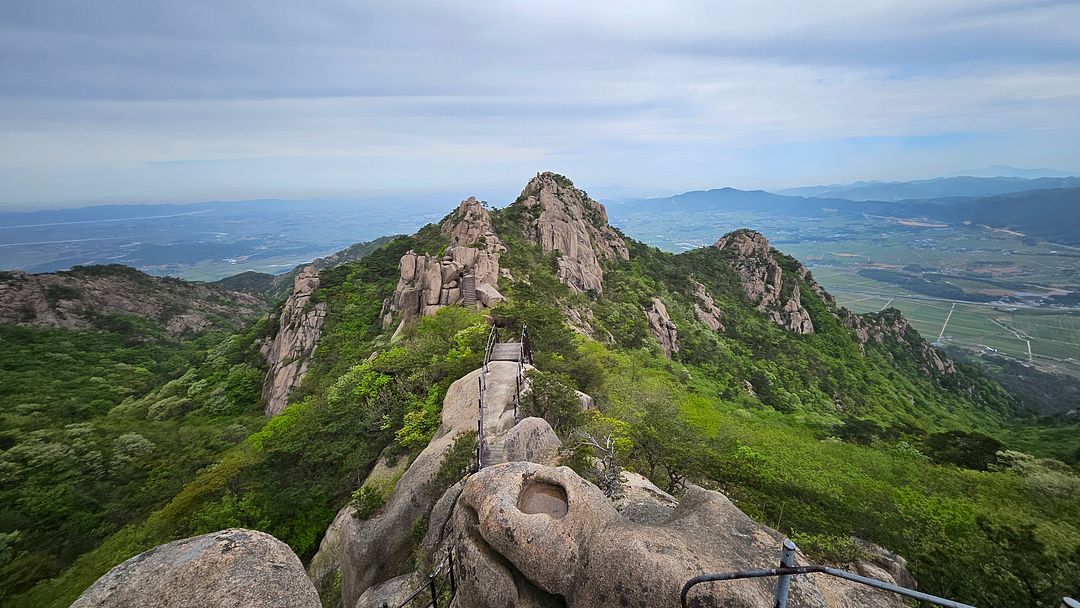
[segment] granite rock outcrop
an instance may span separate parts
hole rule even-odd
[[[651,301],[651,306],[644,309],[650,331],[657,341],[662,351],[667,358],[671,358],[674,353],[678,353],[680,349],[677,333],[677,327],[671,320],[665,305],[659,298],[653,297]]]
[[[317,347],[326,314],[326,302],[312,303],[312,297],[319,284],[318,274],[313,267],[307,267],[296,276],[292,293],[286,301],[278,319],[279,329],[274,338],[262,344],[262,352],[267,362],[268,370],[264,381],[263,394],[266,416],[273,416],[281,412],[287,406],[290,393],[301,383],[307,372],[310,361]]]
[[[440,224],[441,231],[448,239],[448,244],[441,255],[421,254],[411,251],[402,256],[399,265],[399,280],[393,296],[384,308],[383,325],[388,328],[398,317],[403,323],[420,316],[433,314],[442,306],[455,305],[491,307],[504,299],[497,287],[500,275],[499,255],[506,250],[493,230],[490,214],[476,198],[468,198]]]
[[[775,323],[795,333],[809,334],[814,332],[814,326],[809,313],[802,305],[798,280],[783,281],[783,270],[773,255],[767,239],[758,232],[743,229],[732,232],[717,241],[714,247],[727,255],[739,279],[744,292],[757,309]]]
[[[590,198],[563,176],[549,172],[539,174],[528,183],[514,204],[522,207],[529,219],[525,235],[546,253],[559,252],[556,271],[558,278],[572,289],[581,292],[603,292],[603,278],[602,260],[629,260],[629,251],[625,242],[616,230],[609,225],[606,210],[602,204]]]
[[[320,608],[320,602],[317,591],[306,575],[300,560],[286,544],[265,533],[241,529],[227,529],[218,532],[171,542],[137,555],[115,567],[96,581],[72,604],[72,608],[178,608]]]
[[[861,349],[865,352],[865,346],[872,343],[882,344],[891,342],[901,345],[912,354],[924,374],[931,377],[944,374],[951,375],[956,373],[957,369],[954,362],[927,342],[911,325],[898,309],[889,308],[877,313],[854,314],[842,307],[839,313],[840,320],[853,331]]]

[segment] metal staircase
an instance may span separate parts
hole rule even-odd
[[[508,342],[504,343],[494,343],[490,357],[490,361],[500,361],[521,362],[523,357],[522,344],[514,342]]]
[[[476,306],[475,305],[477,301],[476,290],[476,279],[475,274],[471,273],[463,275],[461,281],[461,289],[462,305],[468,307]]]

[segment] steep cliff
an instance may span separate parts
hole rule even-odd
[[[269,417],[279,413],[286,407],[290,392],[300,384],[306,374],[312,356],[318,344],[322,326],[326,316],[326,303],[312,303],[311,297],[319,285],[318,275],[314,268],[308,266],[296,277],[292,294],[288,298],[279,317],[279,329],[274,338],[264,344],[262,350],[269,368],[264,383],[263,396],[266,402],[265,412]]]
[[[603,292],[603,277],[602,260],[629,260],[629,251],[623,238],[609,225],[605,207],[574,186],[567,178],[551,172],[539,173],[528,183],[514,204],[523,207],[529,220],[525,233],[532,242],[539,245],[544,252],[559,252],[556,274],[561,281],[575,290]]]
[[[782,268],[774,257],[767,239],[759,233],[749,230],[737,230],[719,239],[713,246],[727,255],[740,280],[743,290],[752,303],[773,322],[799,334],[814,334],[814,325],[807,310],[802,306],[800,288],[795,280],[784,281]]]

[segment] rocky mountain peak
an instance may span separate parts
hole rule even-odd
[[[796,273],[802,277],[791,277],[784,281],[783,270],[774,255],[766,237],[756,231],[741,229],[728,234],[717,241],[714,246],[728,257],[739,279],[745,293],[757,309],[775,323],[798,334],[809,334],[814,332],[814,327],[808,311],[802,305],[798,279],[809,275],[800,264]]]
[[[770,255],[771,247],[766,237],[759,232],[747,229],[741,229],[732,232],[720,238],[713,246],[722,251],[728,251],[738,258],[761,257],[766,257]]]
[[[560,280],[577,291],[602,291],[603,271],[600,263],[602,259],[629,260],[629,251],[622,237],[609,224],[604,206],[591,198],[583,191],[576,188],[568,178],[552,172],[544,172],[531,179],[515,203],[528,210],[527,236],[546,252],[558,251],[561,255],[558,263],[557,274]]]
[[[489,250],[505,250],[494,231],[490,214],[482,202],[472,196],[461,202],[456,210],[444,219],[440,225],[441,230],[449,239],[449,246],[477,247]]]

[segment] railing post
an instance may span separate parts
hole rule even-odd
[[[775,600],[775,608],[786,608],[791,580],[791,575],[781,575],[778,579]],[[795,555],[797,548],[795,544],[789,539],[784,539],[782,549],[780,563],[780,567],[793,567]]]
[[[448,555],[448,573],[450,589],[451,602],[456,595],[456,583],[453,566],[454,566],[452,547],[447,547]]]
[[[432,598],[431,603],[432,608],[438,608],[438,600],[437,589],[434,575],[429,578],[429,586]]]

